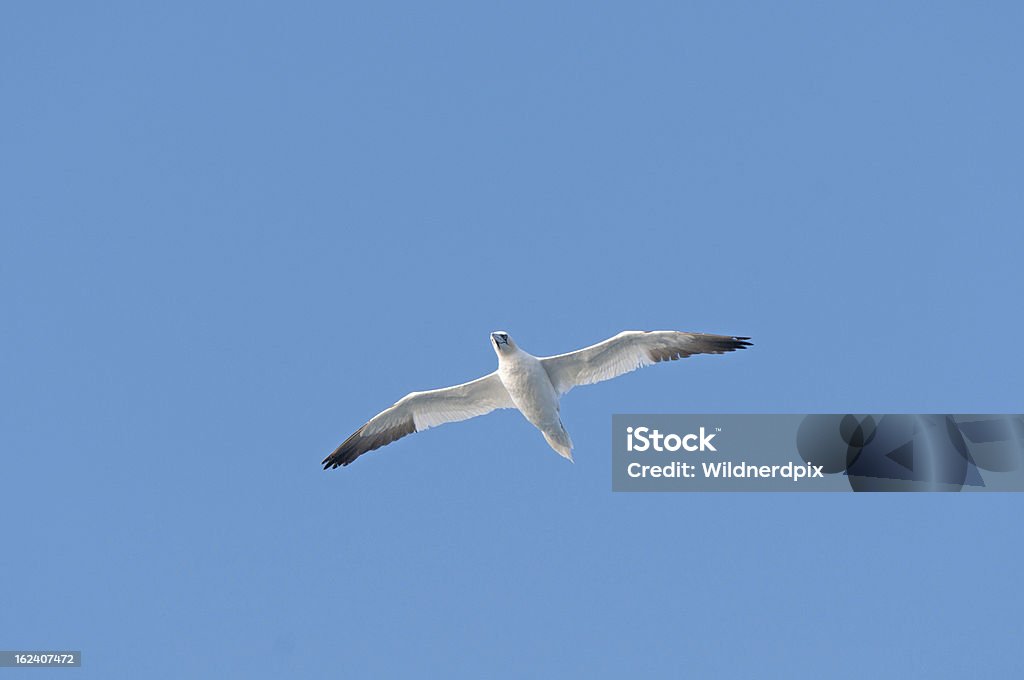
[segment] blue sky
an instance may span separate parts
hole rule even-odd
[[[613,412],[1021,412],[1019,357],[1024,96],[1018,82],[1024,12],[1019,3],[645,3],[641,5],[350,3],[12,3],[0,7],[0,301],[0,446],[3,452],[0,648],[81,648],[84,677],[624,676],[947,677],[1021,674],[1020,495],[611,494],[609,416]],[[562,461],[514,411],[417,434],[329,474],[318,463],[350,431],[407,392],[469,380],[495,367],[487,333],[503,327],[533,354],[564,352],[629,328],[670,328],[753,336],[751,351],[659,366],[568,395],[562,417],[576,444],[576,465]]]

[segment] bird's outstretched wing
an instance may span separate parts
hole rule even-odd
[[[654,363],[682,358],[701,353],[719,354],[751,346],[750,338],[674,331],[625,331],[598,344],[568,353],[540,359],[557,392],[562,395],[576,386],[597,383]]]
[[[325,470],[347,465],[366,452],[379,448],[409,434],[446,423],[460,421],[486,414],[496,409],[515,407],[496,372],[470,382],[442,389],[410,393],[391,407],[376,415],[349,437],[322,462]]]

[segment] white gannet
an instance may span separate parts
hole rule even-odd
[[[460,385],[423,392],[412,392],[368,421],[333,451],[322,463],[325,470],[348,465],[362,454],[381,447],[409,434],[449,422],[461,421],[502,408],[517,408],[543,435],[552,449],[571,461],[573,444],[560,419],[560,397],[576,386],[597,383],[654,363],[684,358],[696,354],[721,354],[750,346],[749,338],[673,331],[626,331],[597,344],[573,352],[547,357],[536,357],[520,349],[506,331],[491,332],[491,344],[498,357],[498,369],[488,375]]]

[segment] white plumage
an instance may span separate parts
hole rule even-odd
[[[548,357],[535,357],[520,349],[505,331],[491,333],[492,346],[499,359],[498,370],[473,381],[447,388],[411,393],[364,424],[323,461],[324,469],[347,465],[363,454],[410,434],[442,424],[464,420],[502,408],[517,408],[544,436],[549,445],[563,457],[572,460],[572,442],[560,419],[560,397],[576,386],[597,383],[654,363],[682,358],[701,353],[720,354],[750,346],[749,338],[673,331],[626,331],[600,343],[569,353]]]

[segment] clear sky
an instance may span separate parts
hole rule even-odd
[[[81,648],[86,662],[77,677],[611,677],[634,676],[924,677],[1021,675],[1021,495],[612,494],[610,414],[628,412],[1021,412],[1024,368],[1019,356],[1024,150],[1021,3],[247,3],[4,2],[0,8],[0,477],[0,648]],[[570,393],[562,417],[576,444],[576,465],[559,458],[515,411],[416,434],[331,473],[319,461],[365,420],[409,391],[455,384],[494,370],[488,332],[505,328],[533,354],[564,352],[625,330],[651,327],[749,335],[757,345],[744,353],[687,359]]]

